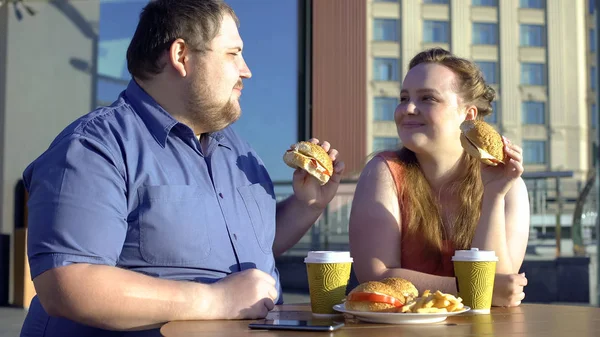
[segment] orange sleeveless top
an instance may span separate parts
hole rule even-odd
[[[454,254],[455,249],[451,240],[443,240],[442,245],[442,250],[437,252],[438,258],[427,257],[423,252],[423,247],[422,243],[424,239],[422,235],[408,233],[408,223],[405,216],[406,212],[410,212],[410,205],[404,202],[401,210],[402,214],[401,243],[401,267],[412,270],[439,276],[447,276],[454,277],[454,268],[451,258]],[[400,197],[402,189],[406,187],[403,181],[402,174],[403,168],[399,160],[397,153],[392,151],[386,151],[376,155],[384,159],[392,175]]]

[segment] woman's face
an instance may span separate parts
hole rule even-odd
[[[454,72],[443,65],[432,63],[422,63],[411,69],[407,74],[402,84],[400,102],[395,111],[395,119],[398,134],[404,146],[416,153],[429,153],[453,151],[461,149],[460,140],[460,123],[466,119],[466,110],[462,103],[462,99],[455,90],[457,78]]]

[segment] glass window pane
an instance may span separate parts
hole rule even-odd
[[[593,129],[597,128],[598,118],[597,104],[592,104],[591,107],[591,126]]]
[[[520,46],[529,46],[540,47],[546,45],[545,36],[545,26],[538,25],[520,24]]]
[[[373,152],[377,152],[387,150],[392,150],[397,149],[399,143],[399,139],[396,137],[375,137],[373,140]]]
[[[545,0],[520,0],[520,7],[523,8],[536,8],[541,9],[545,8]]]
[[[489,123],[495,124],[497,123],[498,115],[499,114],[497,101],[493,101],[491,104],[492,108],[492,113],[484,118],[485,121]]]
[[[473,44],[494,45],[498,44],[498,29],[497,24],[493,23],[480,23],[474,22],[472,26],[472,30]]]
[[[374,120],[379,121],[394,121],[394,112],[398,104],[398,98],[392,97],[375,97],[373,103],[374,116]]]
[[[473,0],[472,2],[472,6],[497,6],[498,4],[497,0]]]
[[[589,29],[589,44],[590,52],[595,52],[596,50],[596,43],[597,45],[596,36],[596,32],[594,28],[590,28],[592,29]]]
[[[497,74],[498,72],[498,67],[497,62],[479,61],[474,62],[476,63],[481,70],[484,76],[485,81],[489,84],[497,84],[498,82]]]
[[[589,14],[593,14],[595,10],[595,1],[597,0],[588,0],[588,4]]]
[[[394,19],[373,19],[373,40],[378,41],[398,41],[397,26],[398,20]]]
[[[524,164],[546,164],[546,141],[540,140],[523,140],[523,160]]]
[[[397,59],[387,58],[375,58],[373,63],[374,65],[373,76],[375,81],[398,81],[398,69],[397,65],[398,61]]]
[[[132,20],[132,18],[137,18],[143,7],[147,4],[148,0],[125,0],[117,2],[110,0],[100,0],[100,12],[97,63],[96,81],[97,91],[95,99],[97,105],[106,105],[110,104],[117,99],[118,94],[125,89],[131,77],[128,71],[126,61],[126,51],[136,28],[138,20]]]
[[[449,0],[424,0],[423,3],[428,4],[449,4]]]
[[[273,144],[292,144],[298,141],[299,100],[298,80],[300,76],[299,61],[299,41],[298,0],[261,0],[258,7],[255,1],[241,0],[226,0],[239,18],[241,25],[239,29],[244,43],[244,57],[254,76],[252,79],[245,81],[244,92],[240,102],[242,109],[242,116],[233,126],[243,139],[249,142],[257,152],[263,161],[273,181],[290,180],[291,176],[289,169],[282,160],[278,151],[273,151]],[[265,17],[270,18],[268,25],[270,39],[265,39]],[[265,132],[265,120],[269,121],[269,132]],[[265,93],[269,93],[266,100]],[[260,15],[256,14],[260,9]],[[278,41],[275,45],[272,41]]]
[[[521,63],[521,84],[526,85],[545,85],[546,83],[545,65],[538,63]]]
[[[447,21],[435,21],[425,20],[424,23],[424,35],[423,33],[424,42],[429,43],[449,43],[449,27]]]
[[[597,76],[596,67],[594,66],[592,66],[590,72],[590,86],[593,91],[595,91],[597,86]]]
[[[523,101],[522,104],[522,124],[545,124],[545,102],[527,101]]]

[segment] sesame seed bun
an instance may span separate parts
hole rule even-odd
[[[371,293],[385,295],[393,297],[401,303],[402,305],[411,301],[418,296],[418,291],[414,285],[409,281],[401,278],[387,278],[380,281],[371,281],[363,283],[354,288],[348,295],[349,300],[354,293]],[[366,301],[360,301],[348,300],[344,303],[347,310],[373,312],[398,312],[398,307],[389,303],[385,303]]]
[[[287,150],[283,157],[284,162],[289,166],[293,168],[299,168],[304,170],[319,180],[320,184],[323,185],[328,182],[333,172],[333,163],[327,152],[319,145],[303,141],[293,145],[291,149]]]
[[[467,120],[460,124],[461,133],[460,140],[462,146],[468,154],[478,159],[487,165],[496,166],[500,163],[505,163],[507,158],[504,152],[504,146],[501,135],[490,125],[481,120]]]

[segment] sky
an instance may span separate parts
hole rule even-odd
[[[242,117],[232,126],[242,137],[251,144],[265,163],[273,181],[289,181],[292,177],[293,170],[284,164],[282,158],[285,151],[292,144],[298,140],[297,126],[298,112],[298,33],[297,0],[228,0],[227,2],[234,10],[240,20],[240,34],[244,42],[244,57],[253,74],[252,78],[244,81],[244,90],[241,97]],[[140,12],[148,0],[101,0],[100,17],[100,33],[98,53],[98,74],[127,81],[131,78],[126,67],[125,53],[130,40],[135,30]],[[113,102],[124,88],[124,84],[98,80],[98,102],[108,103]]]

